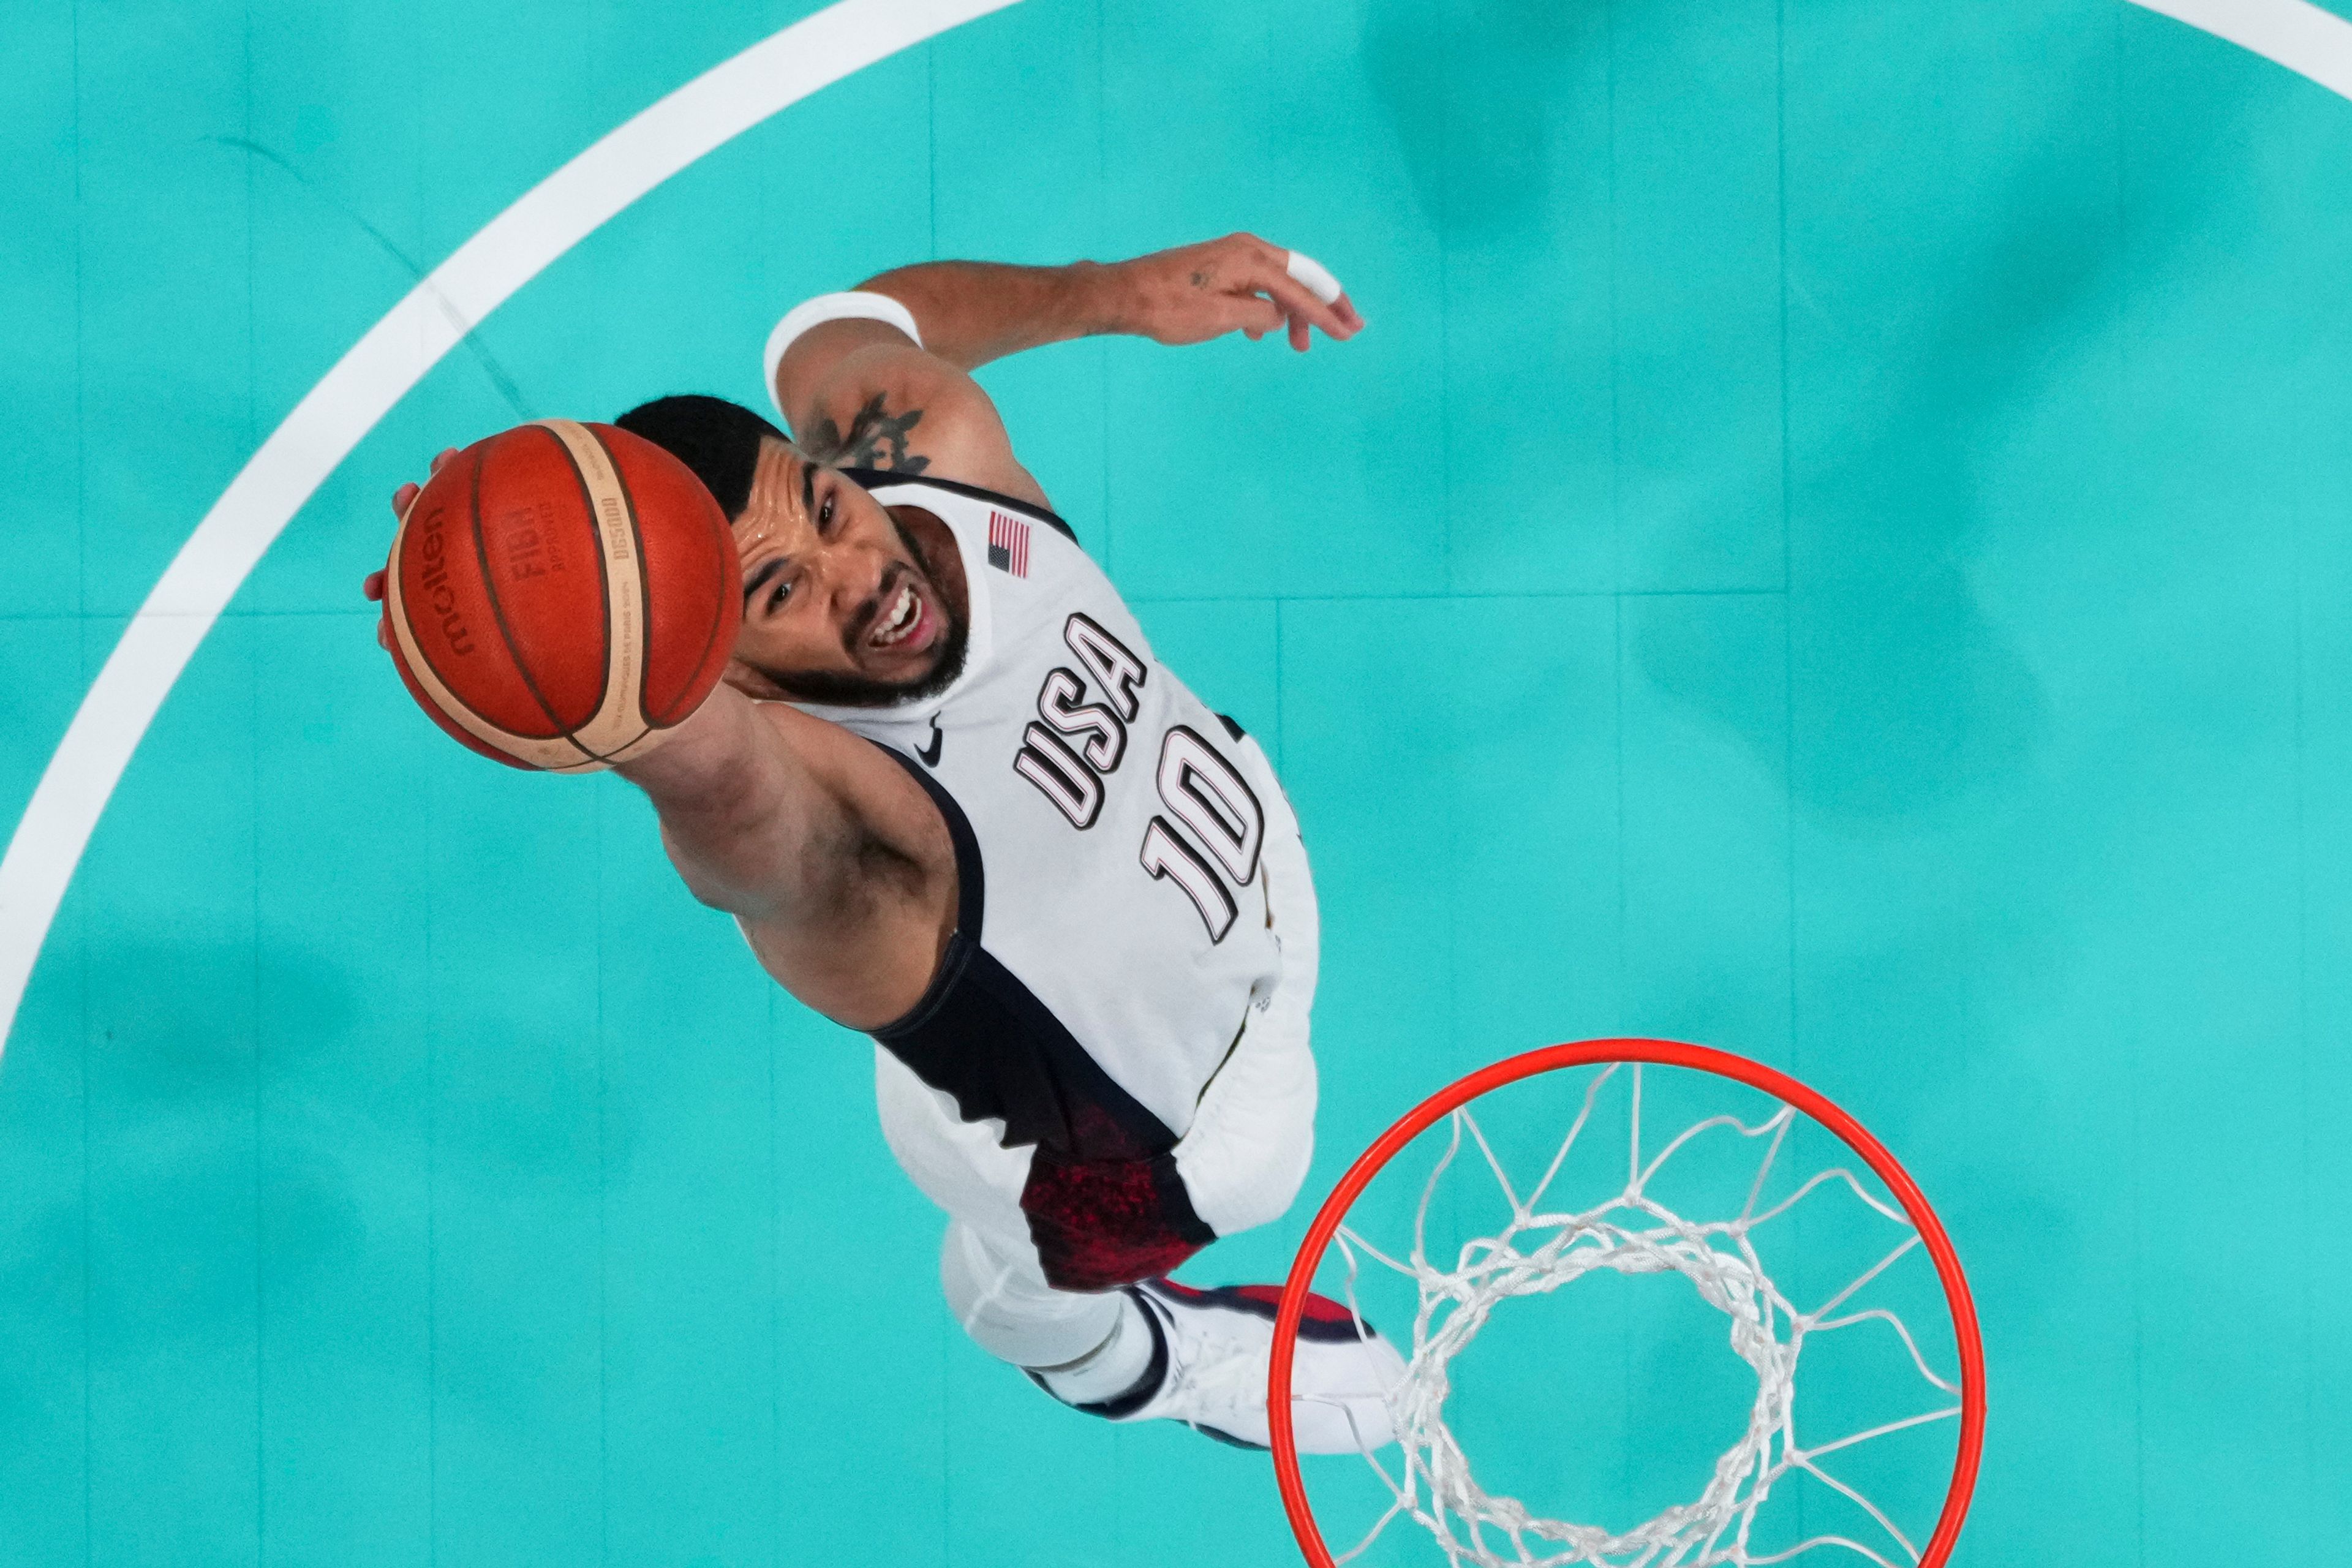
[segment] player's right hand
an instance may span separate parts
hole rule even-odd
[[[396,489],[392,499],[392,508],[396,519],[404,518],[422,489],[417,483],[408,481]],[[384,598],[384,573],[382,568],[368,573],[362,583],[363,595],[368,601],[381,605]],[[380,646],[390,651],[393,646],[387,610],[379,616],[376,637]],[[457,454],[457,448],[445,448],[431,459],[427,473],[436,473],[445,463]]]

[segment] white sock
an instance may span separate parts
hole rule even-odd
[[[1049,1392],[1066,1403],[1076,1405],[1100,1404],[1132,1392],[1150,1368],[1154,1341],[1150,1325],[1141,1320],[1141,1310],[1130,1296],[1119,1295],[1120,1309],[1110,1333],[1099,1346],[1076,1360],[1055,1368],[1034,1369]]]

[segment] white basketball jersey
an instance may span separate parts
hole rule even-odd
[[[1081,1160],[1158,1154],[1189,1128],[1204,1088],[1234,1046],[1250,1010],[1281,978],[1280,949],[1270,929],[1261,853],[1269,820],[1290,821],[1260,798],[1272,778],[1236,745],[1239,731],[1211,710],[1160,663],[1111,584],[1052,513],[947,481],[860,470],[851,475],[886,506],[921,508],[946,524],[961,555],[969,602],[966,664],[941,695],[889,710],[800,706],[887,747],[935,796],[956,838],[962,888],[958,935],[924,1003],[876,1037],[973,1121],[1001,1118],[1006,1145],[1043,1142]]]

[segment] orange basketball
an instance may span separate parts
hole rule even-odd
[[[654,444],[611,426],[544,419],[477,442],[443,465],[402,517],[384,579],[395,662],[412,694],[442,728],[469,748],[514,766],[568,773],[597,770],[647,751],[710,694],[727,663],[741,620],[740,570],[731,531],[718,504],[688,467]]]

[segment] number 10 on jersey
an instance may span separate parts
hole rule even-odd
[[[1209,742],[1189,726],[1176,725],[1165,733],[1154,776],[1164,812],[1151,817],[1139,846],[1139,863],[1153,879],[1173,884],[1192,900],[1213,943],[1222,942],[1238,917],[1237,892],[1256,876],[1265,823],[1263,805],[1240,773]],[[1056,667],[1038,694],[1039,722],[1030,722],[1013,766],[1081,830],[1093,826],[1104,803],[1105,779],[1125,759],[1129,724],[1137,717],[1148,669],[1131,651],[1089,616],[1075,613],[1066,624],[1065,640],[1086,672]],[[1090,701],[1089,679],[1102,699]]]
[[[1189,836],[1163,816],[1154,816],[1145,833],[1139,857],[1142,867],[1156,879],[1171,880],[1190,896],[1214,942],[1223,941],[1237,917],[1235,889],[1249,886],[1256,873],[1264,827],[1263,806],[1238,772],[1202,737],[1186,726],[1171,728],[1164,740],[1157,774],[1160,797]]]

